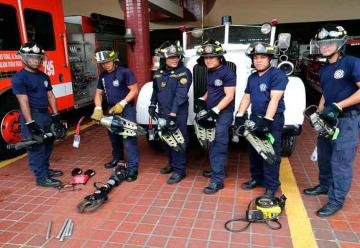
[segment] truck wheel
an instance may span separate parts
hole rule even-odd
[[[285,157],[290,157],[293,152],[295,148],[296,138],[296,136],[287,136],[287,135],[282,137],[281,145],[282,149],[282,156]]]
[[[15,96],[11,94],[4,94],[4,96],[0,98],[1,103],[0,106],[0,121],[1,125],[0,134],[0,160],[7,159],[23,153],[26,151],[24,150],[7,150],[7,144],[12,143],[16,143],[20,141],[22,137],[20,130],[19,115],[20,117],[19,110],[19,106]]]

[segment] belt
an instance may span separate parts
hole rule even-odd
[[[31,112],[36,113],[48,113],[49,112],[48,108],[33,108],[32,107]]]
[[[338,115],[338,118],[346,118],[356,116],[360,114],[360,110],[350,110],[342,112]]]

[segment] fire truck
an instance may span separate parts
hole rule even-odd
[[[227,52],[224,56],[226,60],[227,65],[236,72],[237,78],[235,101],[236,110],[239,105],[241,99],[244,93],[248,77],[253,71],[251,59],[246,56],[245,52],[251,43],[259,41],[269,43],[275,47],[276,51],[275,59],[271,61],[272,65],[278,67],[288,75],[289,81],[284,94],[284,98],[286,109],[284,114],[285,118],[285,123],[283,128],[282,145],[282,156],[290,156],[294,150],[295,146],[296,136],[300,135],[304,118],[303,114],[306,104],[305,88],[303,82],[299,77],[293,76],[294,66],[288,59],[289,49],[291,42],[291,34],[287,33],[281,33],[276,36],[276,27],[277,21],[274,19],[272,23],[265,23],[262,25],[234,25],[229,22],[225,22],[219,26],[211,27],[183,32],[184,65],[193,73],[193,83],[189,90],[189,114],[187,122],[189,128],[193,129],[195,115],[194,100],[203,95],[206,91],[206,77],[207,73],[205,67],[197,64],[198,57],[196,53],[197,48],[207,39],[218,40]],[[149,117],[147,109],[149,105],[152,92],[152,82],[148,82],[141,87],[137,101],[137,122],[147,128],[149,121]],[[156,139],[149,144],[156,146]]]
[[[96,49],[100,47],[112,47],[119,51],[125,51],[125,44],[122,40],[122,34],[120,30],[124,29],[124,21],[92,13],[92,18],[80,16],[64,17],[62,0],[0,0],[0,118],[1,127],[0,144],[0,160],[13,155],[14,151],[8,151],[5,146],[9,143],[16,143],[22,139],[19,124],[19,108],[16,98],[11,91],[11,78],[17,71],[22,69],[21,58],[17,55],[17,51],[23,42],[34,41],[43,47],[47,55],[43,62],[43,71],[50,77],[59,110],[63,112],[84,106],[92,103],[96,85],[97,69],[96,64],[92,63],[92,58]],[[118,33],[111,33],[115,25]],[[127,56],[121,56],[122,60]]]

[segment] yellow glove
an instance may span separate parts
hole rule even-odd
[[[109,111],[109,114],[118,114],[122,113],[127,103],[126,100],[123,100],[113,106]]]
[[[92,119],[98,121],[100,121],[101,117],[102,119],[104,115],[103,116],[103,111],[101,107],[95,107],[93,114],[91,116]]]

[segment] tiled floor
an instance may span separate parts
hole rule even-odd
[[[111,173],[102,166],[111,158],[110,146],[105,128],[94,126],[82,134],[80,149],[72,148],[71,138],[56,144],[52,159],[52,167],[62,169],[65,173],[62,179],[66,182],[70,180],[70,171],[77,166],[83,169],[93,168],[97,173],[86,186],[81,186],[79,191],[60,193],[56,190],[36,187],[33,178],[27,167],[27,158],[21,159],[8,166],[0,169],[0,246],[5,247],[179,247],[292,247],[292,240],[285,213],[281,218],[282,229],[275,231],[270,229],[264,224],[254,224],[243,233],[230,233],[224,229],[224,222],[233,217],[241,217],[244,213],[248,203],[252,198],[263,193],[264,188],[246,192],[240,189],[240,184],[248,179],[248,156],[244,150],[231,146],[228,167],[228,177],[225,182],[225,189],[214,195],[203,195],[202,190],[209,180],[201,176],[202,170],[208,168],[207,155],[198,146],[191,147],[189,153],[189,166],[186,179],[177,185],[166,185],[168,175],[159,175],[159,169],[166,164],[166,157],[162,153],[151,150],[143,137],[139,141],[141,151],[140,174],[138,180],[131,183],[125,182],[111,192],[108,201],[98,211],[88,214],[77,214],[76,205],[87,195],[93,192],[92,181],[106,181]],[[360,219],[359,210],[360,204],[359,169],[355,165],[353,185],[344,210],[329,219],[320,219],[313,213],[326,201],[326,197],[303,197],[313,229],[319,247],[360,247]],[[314,145],[314,135],[309,126],[305,126],[304,132],[298,140],[296,151],[290,159],[291,165],[300,190],[317,183],[317,171],[316,164],[310,161],[309,157]],[[73,236],[63,242],[54,238],[66,218],[72,218],[75,224]],[[45,241],[48,220],[53,220],[52,239]]]

